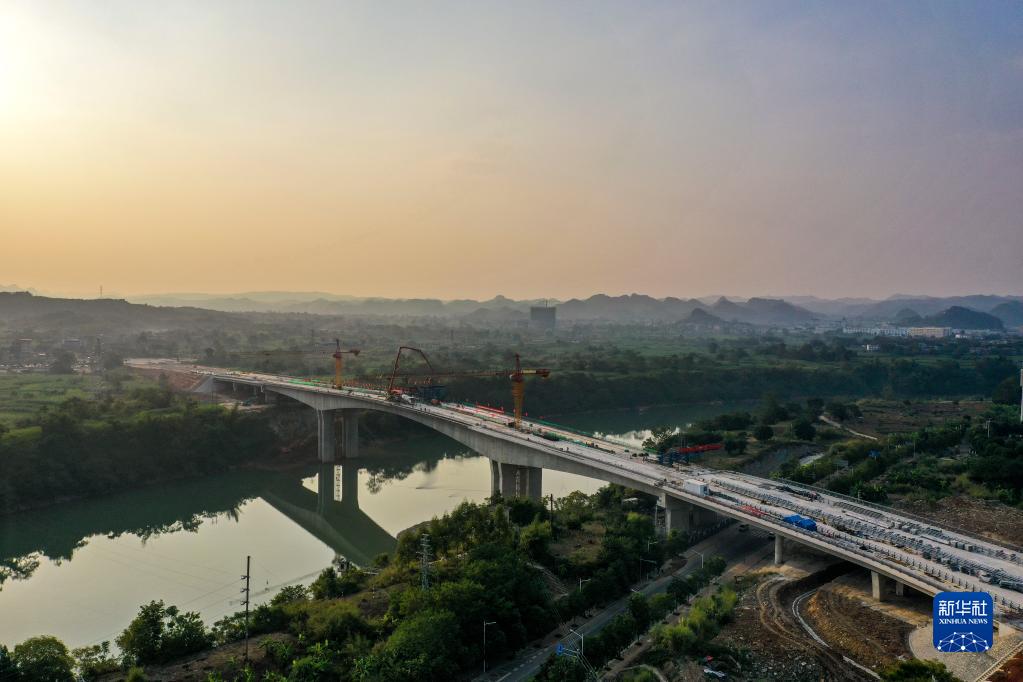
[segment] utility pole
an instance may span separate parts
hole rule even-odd
[[[244,660],[247,664],[249,657],[249,620],[250,598],[251,556],[247,556],[246,561],[246,573],[242,577],[245,581],[245,586],[241,591],[245,596],[244,602],[245,610],[245,619],[244,623],[245,635],[245,641]]]
[[[420,552],[421,574],[421,586],[424,591],[429,590],[429,574],[430,554],[431,552],[429,536],[427,533],[423,533],[420,542],[421,548]]]
[[[484,618],[483,625],[483,673],[485,674],[487,671],[487,662],[486,629],[488,625],[492,625],[496,624],[496,621],[486,621]]]

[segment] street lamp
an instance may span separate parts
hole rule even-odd
[[[588,582],[592,579],[584,579],[580,577],[579,578],[579,584],[578,588],[581,592],[583,583]]]
[[[651,573],[657,566],[657,562],[652,560],[640,558],[639,561],[648,563],[653,564],[654,568],[654,569],[651,569]]]
[[[579,637],[580,641],[580,658],[584,658],[584,634],[577,631],[573,629],[569,628],[570,632],[574,633],[575,635]]]
[[[486,629],[488,625],[492,625],[496,624],[496,621],[487,621],[483,620],[483,673],[485,674],[487,670],[487,658],[486,635]]]

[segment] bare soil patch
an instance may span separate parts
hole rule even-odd
[[[994,540],[1023,547],[1023,511],[1000,503],[962,496],[944,498],[934,506],[921,501],[901,503],[901,507],[914,514],[942,523],[985,536]]]
[[[824,587],[811,596],[806,602],[802,614],[816,632],[832,646],[849,653],[850,658],[877,671],[893,664],[901,657],[912,657],[905,639],[914,626],[873,609]]]

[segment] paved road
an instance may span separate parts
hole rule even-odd
[[[762,533],[740,533],[736,526],[732,526],[698,543],[687,551],[688,563],[675,572],[666,574],[636,589],[647,597],[664,592],[673,577],[687,575],[701,566],[700,552],[706,557],[717,554],[723,557],[729,565],[749,554],[765,547],[770,540]],[[552,636],[545,639],[541,647],[525,649],[515,659],[494,667],[485,675],[481,675],[476,678],[479,682],[519,682],[530,679],[554,652],[559,641],[572,646],[578,645],[577,638],[568,631],[568,627],[563,626],[557,631],[563,633],[563,637]],[[616,616],[626,610],[630,594],[619,599],[573,628],[585,636],[597,633]]]

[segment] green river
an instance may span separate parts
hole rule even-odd
[[[308,467],[280,472],[245,471],[160,486],[0,518],[0,642],[11,646],[37,634],[53,634],[73,647],[114,640],[143,604],[155,598],[201,614],[208,623],[239,609],[246,555],[252,555],[253,603],[265,602],[283,585],[308,582],[339,556],[364,565],[379,553],[393,549],[400,531],[452,509],[464,500],[483,501],[489,494],[489,461],[442,436],[431,434],[378,445],[366,445],[353,464]],[[658,425],[679,425],[743,407],[735,404],[713,404],[576,414],[558,419],[562,424],[639,443]],[[542,493],[562,496],[576,489],[591,493],[602,485],[601,481],[545,470]]]

